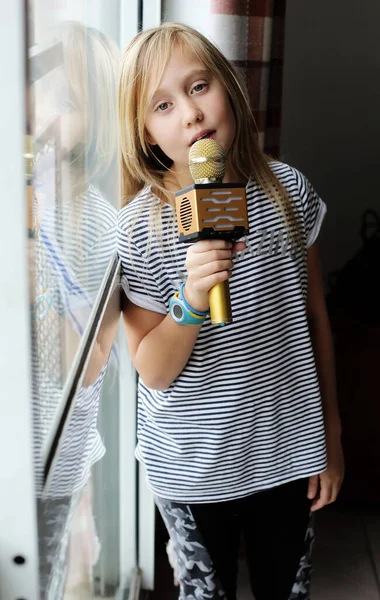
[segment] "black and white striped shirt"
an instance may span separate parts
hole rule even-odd
[[[326,467],[324,428],[320,393],[306,313],[307,275],[305,256],[290,246],[288,235],[276,210],[255,182],[250,181],[246,188],[250,230],[247,250],[234,267],[230,283],[233,323],[223,328],[211,325],[209,318],[204,322],[187,365],[167,390],[159,391],[148,389],[140,380],[137,458],[146,465],[149,486],[155,494],[175,501],[200,503],[230,500],[297,479],[322,472]],[[118,241],[126,293],[136,305],[164,314],[168,312],[169,300],[178,289],[185,271],[186,245],[177,241],[171,208],[166,204],[163,209],[163,240],[153,237],[147,248],[149,211],[156,200],[148,187],[119,213]],[[272,163],[271,167],[292,196],[300,218],[304,243],[309,247],[316,241],[325,212],[325,206],[305,177],[296,170],[282,163]]]

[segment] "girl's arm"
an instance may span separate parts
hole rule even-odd
[[[151,389],[162,390],[167,389],[184,368],[190,356],[201,326],[189,326],[177,324],[169,315],[164,315],[139,307],[128,300],[123,312],[124,322],[130,355],[136,369],[145,385]]]
[[[332,336],[324,296],[318,248],[316,243],[309,247],[307,261],[308,279],[308,292],[307,309],[309,326],[314,352],[322,398],[326,438],[328,467],[324,473],[310,478],[308,497],[314,499],[312,510],[317,510],[325,505],[335,501],[343,480],[344,470],[344,463],[341,442],[341,426],[337,400],[333,345]]]
[[[163,390],[168,388],[183,370],[188,361],[199,333],[201,326],[180,325],[174,321],[170,315],[164,315],[141,308],[128,301],[123,313],[125,326],[130,355],[135,367],[145,385],[152,389]],[[245,246],[244,242],[233,245],[221,240],[199,241],[188,248],[186,266],[188,276],[184,291],[186,299],[193,308],[202,311],[207,310],[209,306],[208,291],[216,284],[229,278],[231,273],[233,252],[242,250]]]

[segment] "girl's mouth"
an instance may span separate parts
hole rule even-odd
[[[211,130],[199,136],[192,140],[190,146],[191,146],[196,142],[202,139],[215,139],[215,137],[216,131],[212,130]]]

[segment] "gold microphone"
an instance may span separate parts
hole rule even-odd
[[[206,138],[195,142],[190,149],[189,158],[189,168],[195,183],[191,186],[179,191],[175,194],[179,241],[192,242],[204,239],[221,239],[234,242],[248,233],[248,220],[245,187],[242,183],[222,183],[226,168],[226,159],[224,151],[220,143],[215,140]],[[212,287],[209,293],[211,323],[223,326],[232,322],[232,316],[229,286],[229,281],[227,280]]]

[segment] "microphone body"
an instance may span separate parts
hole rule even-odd
[[[236,183],[221,183],[225,170],[225,159],[223,149],[216,140],[205,139],[197,142],[191,147],[189,164],[192,175],[195,181],[193,185],[178,191],[175,195],[179,240],[185,242],[193,242],[204,239],[221,239],[233,242],[237,240],[248,233],[248,220],[245,189],[244,184]],[[232,316],[229,287],[229,281],[227,280],[211,288],[209,294],[211,323],[223,326],[232,322]]]

